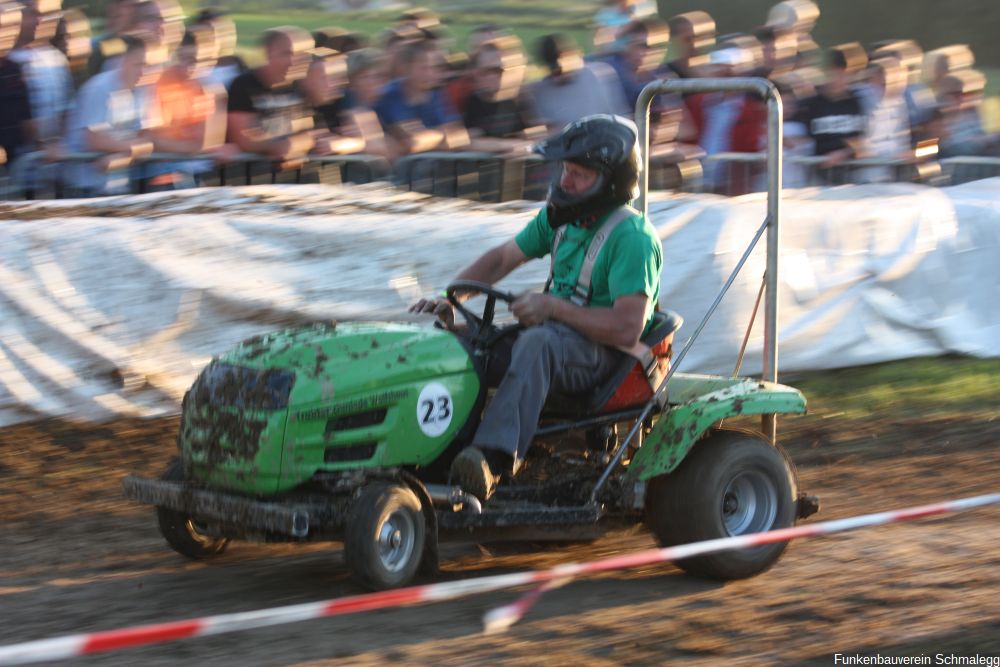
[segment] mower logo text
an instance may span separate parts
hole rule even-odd
[[[408,390],[396,390],[374,394],[327,407],[301,411],[295,414],[299,421],[307,421],[320,419],[335,415],[342,415],[355,413],[378,407],[386,406],[400,401],[408,395]]]

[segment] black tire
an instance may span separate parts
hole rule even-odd
[[[227,538],[212,536],[202,532],[191,516],[175,510],[157,506],[156,510],[160,532],[171,547],[180,554],[192,559],[198,560],[208,558],[222,554],[228,546],[230,540]],[[174,460],[160,479],[167,481],[182,481],[186,478],[180,460]]]
[[[699,442],[675,471],[652,479],[648,488],[645,506],[646,524],[663,547],[789,527],[794,525],[796,514],[796,487],[794,477],[786,458],[758,434],[720,430]],[[680,560],[675,564],[691,574],[725,580],[747,578],[767,570],[776,562],[786,547],[787,541],[740,550],[726,551]]]
[[[368,588],[382,590],[403,586],[411,581],[419,569],[423,557],[426,529],[419,499],[410,488],[397,484],[378,483],[366,486],[352,505],[346,528],[344,547],[345,560],[352,573]]]

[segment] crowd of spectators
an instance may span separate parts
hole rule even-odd
[[[980,111],[986,82],[967,46],[953,46],[924,53],[913,40],[837,45],[822,51],[810,36],[820,14],[813,0],[782,0],[752,32],[718,36],[713,18],[701,10],[662,19],[648,0],[608,0],[595,16],[594,51],[589,56],[566,34],[547,35],[531,46],[540,74],[529,82],[529,56],[519,38],[496,24],[477,26],[460,53],[434,13],[419,8],[407,12],[374,39],[332,27],[312,33],[290,26],[269,29],[261,36],[262,65],[251,69],[236,53],[236,27],[223,10],[207,9],[186,18],[176,0],[108,0],[102,34],[91,37],[89,19],[79,9],[62,9],[60,0],[0,1],[0,147],[11,177],[26,183],[58,178],[77,196],[120,192],[138,177],[147,191],[193,186],[205,174],[239,154],[260,155],[260,168],[274,172],[303,168],[310,156],[372,155],[392,165],[407,155],[432,151],[475,151],[507,156],[526,155],[534,141],[587,114],[608,113],[630,116],[644,84],[662,78],[764,76],[775,82],[784,97],[786,156],[812,157],[826,170],[862,157],[907,163],[926,155],[1000,155],[997,137],[985,131]],[[709,93],[656,98],[651,137],[654,155],[690,159],[727,153],[757,153],[764,149],[766,110],[761,100],[745,94]],[[706,160],[702,176],[707,189],[732,194],[760,188],[759,175],[721,160]],[[845,180],[875,182],[893,179],[890,167],[874,165],[853,171]],[[791,187],[807,183],[803,162],[788,161],[784,182]],[[97,155],[54,170],[61,157],[81,153]],[[26,154],[45,157],[18,171]]]

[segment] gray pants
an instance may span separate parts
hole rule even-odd
[[[607,377],[622,359],[623,353],[592,341],[563,323],[549,321],[540,326],[529,328],[520,333],[513,345],[508,366],[493,399],[486,409],[472,444],[481,449],[496,449],[523,460],[537,429],[539,417],[550,390],[571,395],[584,392],[594,387]]]

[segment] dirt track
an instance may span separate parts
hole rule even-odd
[[[953,516],[796,542],[772,571],[755,579],[723,585],[692,578],[667,565],[578,581],[549,594],[507,636],[481,636],[482,612],[515,597],[515,593],[309,622],[92,657],[73,664],[141,665],[200,664],[278,665],[485,664],[551,665],[686,664],[833,664],[832,653],[844,653],[1000,655],[1000,508],[994,507]],[[0,645],[57,635],[311,601],[361,592],[346,575],[337,546],[286,547],[237,544],[211,564],[188,562],[164,546],[149,512],[120,500],[118,482],[125,473],[159,474],[174,451],[175,419],[144,423],[124,421],[100,427],[78,428],[64,422],[50,421],[0,430]],[[800,487],[823,498],[820,520],[999,490],[997,420],[852,423],[849,433],[836,418],[817,415],[784,422],[784,443],[799,466]],[[552,548],[543,552],[446,547],[443,577],[456,578],[548,566],[653,546],[647,533],[609,535],[593,545]]]

